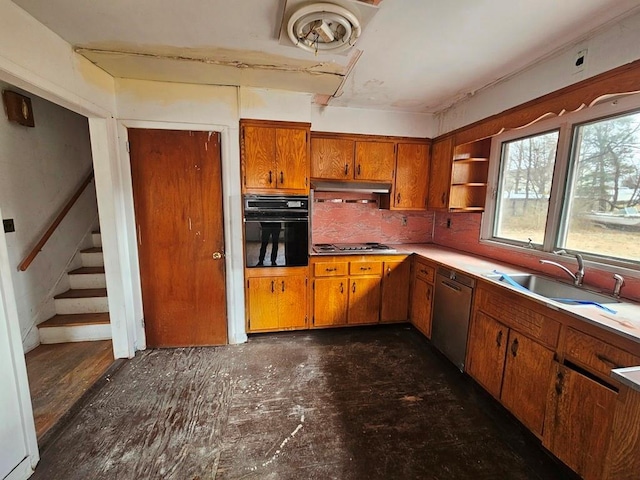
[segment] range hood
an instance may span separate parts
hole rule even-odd
[[[325,180],[311,180],[311,187],[314,191],[323,192],[345,192],[368,193],[390,193],[391,187],[390,183],[371,182],[351,181]]]

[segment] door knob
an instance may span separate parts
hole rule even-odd
[[[221,259],[223,255],[222,254],[221,252],[215,252],[212,254],[212,258],[216,260]]]

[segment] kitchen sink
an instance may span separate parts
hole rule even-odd
[[[591,302],[599,304],[620,303],[617,299],[606,295],[590,291],[583,288],[572,285],[542,276],[534,274],[509,274],[496,273],[485,275],[485,277],[505,283],[517,288],[523,289],[550,299],[567,303],[587,303]]]

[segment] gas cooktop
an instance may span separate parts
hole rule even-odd
[[[386,245],[375,242],[370,242],[366,243],[347,243],[325,244],[313,244],[313,251],[316,253],[344,254],[361,253],[395,253],[396,250]]]

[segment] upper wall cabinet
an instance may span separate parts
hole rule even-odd
[[[373,137],[333,133],[319,133],[314,132],[311,136],[311,177],[319,179],[392,182],[394,177],[395,161],[395,141]]]
[[[279,122],[256,120],[241,120],[240,124],[241,132],[240,139],[241,147],[242,193],[290,193],[307,194],[309,190],[309,139],[310,123]]]
[[[454,146],[454,137],[449,136],[435,141],[432,146],[431,170],[429,180],[429,195],[428,206],[431,210],[454,211],[483,211],[486,197],[487,181],[491,139],[489,138],[470,143]]]
[[[424,210],[427,206],[427,197],[429,169],[429,144],[424,143],[398,143],[397,147],[396,170],[395,179],[391,195],[391,209],[410,210]]]

